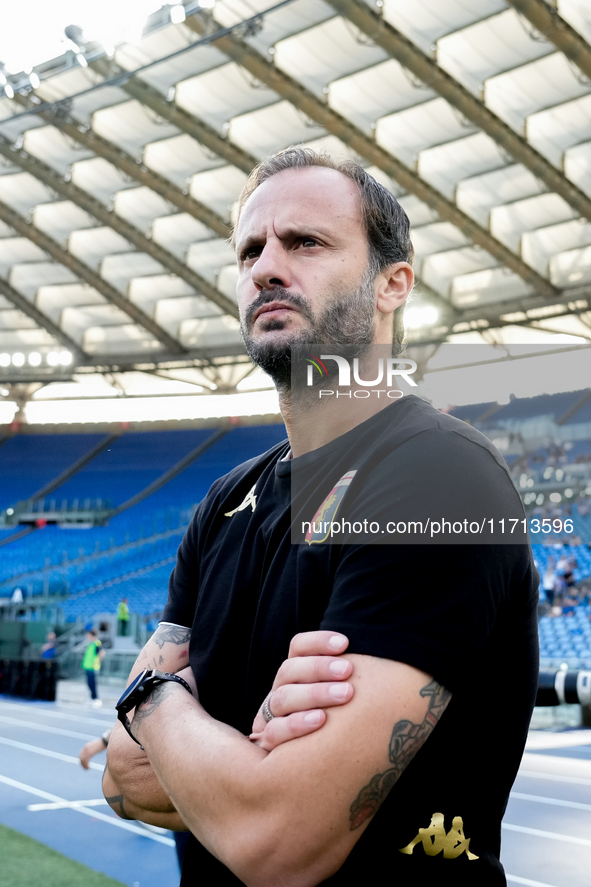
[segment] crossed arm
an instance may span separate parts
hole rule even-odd
[[[383,799],[434,728],[451,695],[427,674],[402,663],[352,654],[347,658],[354,669],[349,681],[355,692],[348,704],[332,708],[322,715],[325,722],[313,732],[295,739],[267,749],[264,737],[254,742],[228,726],[213,720],[181,686],[169,684],[160,686],[135,713],[133,730],[147,751],[142,779],[125,765],[134,744],[125,733],[109,742],[109,776],[116,798],[121,795],[120,812],[134,818],[146,818],[138,802],[148,777],[159,784],[161,811],[169,821],[149,819],[156,824],[169,824],[176,816],[197,838],[244,882],[255,887],[281,884],[296,887],[319,884],[340,868]],[[274,713],[288,694],[283,687],[272,697]],[[300,689],[301,704],[310,704],[306,689]],[[189,669],[182,676],[192,678]]]

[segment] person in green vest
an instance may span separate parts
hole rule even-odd
[[[117,605],[118,635],[121,636],[127,636],[128,634],[129,622],[130,616],[127,598],[123,598]]]
[[[99,707],[103,704],[98,697],[96,683],[96,676],[101,666],[101,662],[104,657],[105,653],[94,629],[90,629],[86,633],[88,644],[85,651],[82,663],[82,667],[85,673],[91,696],[93,706]]]

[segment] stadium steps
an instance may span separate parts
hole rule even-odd
[[[81,470],[109,446],[110,446],[121,436],[122,432],[118,432],[107,436],[86,453],[59,475],[36,492],[32,496],[28,497],[28,501],[36,501],[43,498],[51,493],[63,484]]]
[[[231,429],[218,429],[204,441],[200,444],[153,482],[126,501],[111,511],[110,517],[114,517],[131,508],[158,491],[188,467],[212,447],[216,445]]]
[[[580,399],[568,409],[566,411],[563,415],[556,419],[556,425],[560,426],[566,424],[570,418],[591,400],[591,389],[590,389],[583,393]]]
[[[12,534],[0,540],[0,547],[4,546],[8,544],[23,538],[29,535],[38,528],[32,526],[28,526],[23,529]]]

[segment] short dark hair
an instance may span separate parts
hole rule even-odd
[[[340,172],[355,182],[359,190],[363,222],[367,236],[369,251],[369,271],[375,276],[389,266],[398,262],[407,262],[412,265],[414,258],[414,250],[410,235],[410,224],[407,214],[392,193],[377,181],[358,163],[350,159],[335,159],[326,152],[319,152],[300,146],[292,146],[261,161],[251,172],[239,197],[237,220],[232,237],[233,244],[235,232],[243,207],[256,188],[272,176],[289,169],[300,169],[314,167],[324,167]],[[395,310],[393,321],[393,350],[400,351],[404,338],[404,304]]]

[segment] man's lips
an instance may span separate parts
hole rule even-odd
[[[293,305],[281,302],[271,302],[262,306],[256,311],[253,319],[253,323],[260,317],[267,314],[284,311],[292,311],[296,310]]]

